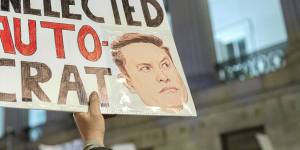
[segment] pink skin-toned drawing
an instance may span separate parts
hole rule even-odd
[[[174,112],[178,112],[183,109],[183,105],[187,102],[187,91],[183,81],[173,62],[168,48],[163,46],[163,42],[160,38],[150,35],[146,35],[135,33],[129,33],[125,34],[118,39],[113,42],[112,47],[113,50],[112,53],[114,60],[121,72],[121,77],[126,79],[125,85],[132,93],[136,93],[141,98],[145,105],[150,106],[156,107],[160,107],[164,111]]]

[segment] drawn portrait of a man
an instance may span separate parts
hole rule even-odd
[[[137,94],[146,106],[157,107],[164,111],[178,112],[183,109],[184,104],[186,104],[188,100],[188,96],[186,87],[178,71],[175,66],[168,47],[164,46],[163,42],[158,36],[135,33],[128,33],[121,36],[113,42],[111,46],[112,50],[112,56],[115,63],[121,72],[120,76],[126,80],[125,85],[131,93]]]

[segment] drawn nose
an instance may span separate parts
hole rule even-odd
[[[169,78],[163,71],[159,70],[157,74],[157,81],[162,82],[168,82],[169,80]]]

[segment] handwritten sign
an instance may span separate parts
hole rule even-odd
[[[88,95],[93,91],[97,91],[101,99],[101,111],[105,114],[165,115],[192,116],[196,115],[195,109],[181,65],[174,41],[167,22],[162,0],[51,0],[1,0],[0,17],[0,105],[6,107],[53,110],[62,111],[87,111]]]

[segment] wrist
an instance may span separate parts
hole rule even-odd
[[[85,144],[89,144],[102,145],[104,146],[104,135],[97,133],[93,132],[95,133],[90,133],[89,135],[84,138],[84,140]]]
[[[85,144],[84,142],[85,146],[90,146],[91,145],[101,147],[105,147],[104,143],[102,142],[101,142],[94,140],[87,140],[86,142],[85,140]]]

